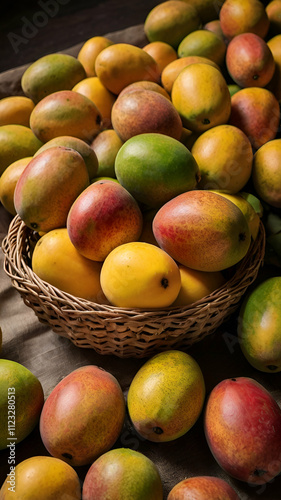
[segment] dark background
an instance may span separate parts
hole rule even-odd
[[[64,50],[71,46],[84,41],[93,36],[100,35],[119,30],[135,25],[144,23],[147,14],[153,7],[161,2],[157,0],[145,0],[134,2],[130,0],[45,0],[9,1],[5,0],[4,6],[1,1],[0,18],[0,72],[31,62],[48,53]],[[53,13],[47,15],[42,5],[46,6],[45,10]],[[23,36],[27,28],[29,37]],[[10,42],[16,39],[15,48]],[[264,5],[268,5],[269,1],[263,1]],[[38,13],[43,12],[43,17]]]
[[[8,2],[0,9],[0,72],[31,62],[48,53],[64,50],[71,46],[84,41],[91,37],[117,31],[135,25],[144,23],[146,17],[149,11],[160,2],[156,0],[147,0],[139,2],[133,2],[129,0],[118,1],[114,0],[82,0],[78,2],[74,0],[35,0],[22,2]],[[52,12],[52,15],[46,13],[46,11]],[[45,13],[41,6],[45,6]]]

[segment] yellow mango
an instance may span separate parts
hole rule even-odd
[[[15,124],[21,125],[29,127],[29,123],[30,115],[35,105],[33,101],[29,98],[25,96],[9,96],[0,100],[0,126],[4,125]]]
[[[35,246],[32,258],[32,269],[41,279],[62,290],[73,295],[95,302],[107,302],[102,293],[100,283],[100,277],[101,263],[87,259],[80,254],[71,242],[66,228],[58,228],[50,231],[42,236],[38,241]]]
[[[137,241],[123,244],[115,248],[108,254],[102,266],[100,279],[103,291],[108,300],[115,306],[122,307],[159,308],[169,306],[175,299],[179,292],[181,283],[179,270],[177,264],[168,254],[158,247],[149,243]]]
[[[99,53],[96,59],[95,66],[96,74],[105,87],[114,94],[119,94],[123,88],[132,83],[141,80],[153,81],[159,84],[160,78],[160,72],[157,63],[149,54],[139,47],[126,43],[118,43],[107,47]]]

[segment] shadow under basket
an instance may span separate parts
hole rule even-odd
[[[239,306],[239,302],[249,286],[253,283],[263,262],[265,247],[265,230],[261,221],[257,238],[252,243],[246,256],[233,269],[232,275],[224,285],[206,297],[188,306],[146,310],[140,309],[122,308],[94,303],[71,295],[56,288],[41,280],[31,269],[31,254],[38,236],[26,226],[19,216],[15,216],[3,241],[2,248],[4,255],[4,270],[11,280],[13,286],[17,289],[26,305],[32,308],[40,321],[49,325],[54,332],[69,339],[78,347],[91,348],[100,354],[115,355],[122,358],[131,357],[146,357],[168,349],[186,349],[214,332]]]

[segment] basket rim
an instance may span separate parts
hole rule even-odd
[[[135,319],[149,317],[153,320],[153,316],[165,316],[182,315],[197,313],[203,305],[208,305],[221,301],[223,294],[228,295],[235,290],[239,291],[247,280],[251,267],[255,272],[256,276],[259,268],[264,262],[265,246],[265,230],[261,219],[257,239],[252,240],[247,253],[243,259],[236,264],[236,270],[233,275],[222,285],[211,293],[191,304],[184,306],[169,306],[165,308],[133,308],[119,307],[108,304],[104,304],[93,302],[83,298],[77,297],[67,292],[65,292],[43,280],[36,275],[28,264],[26,256],[24,255],[25,243],[26,238],[30,239],[36,233],[23,222],[18,214],[12,220],[9,226],[8,231],[2,242],[1,248],[4,255],[4,271],[10,278],[14,287],[17,288],[20,293],[24,293],[24,287],[27,286],[27,292],[36,294],[40,300],[43,295],[45,299],[49,297],[50,301],[59,299],[63,304],[64,311],[67,312],[69,305],[71,310],[75,309],[81,314],[87,314],[90,312],[97,312],[101,315],[104,314],[107,319],[110,316],[115,319],[120,315],[120,322],[124,316],[132,317]],[[244,288],[248,288],[247,283]]]

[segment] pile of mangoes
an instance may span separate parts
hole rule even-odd
[[[0,202],[10,214],[19,216],[38,237],[32,257],[32,270],[43,280],[64,291],[87,300],[116,307],[151,309],[188,306],[224,285],[230,272],[246,256],[252,241],[258,237],[261,218],[267,231],[266,260],[276,267],[276,275],[281,266],[281,149],[280,126],[281,76],[281,0],[272,0],[266,7],[258,0],[166,0],[152,9],[143,23],[147,42],[142,48],[128,43],[115,43],[103,36],[94,36],[84,43],[77,57],[59,53],[44,56],[28,66],[21,79],[23,95],[6,97],[0,101]],[[23,368],[10,361],[0,360],[0,384],[12,386],[13,379],[23,406],[16,409],[22,423],[16,422],[19,443],[39,421],[42,440],[52,457],[34,457],[17,465],[17,489],[31,490],[28,498],[81,498],[79,479],[73,467],[83,464],[90,466],[83,488],[83,499],[161,500],[163,496],[161,477],[155,465],[143,455],[130,449],[111,449],[121,433],[125,420],[125,400],[118,382],[111,374],[91,366],[72,372],[61,381],[44,403],[40,382]],[[127,403],[132,424],[143,439],[166,441],[178,438],[187,432],[197,420],[205,403],[205,435],[215,459],[229,475],[252,484],[268,483],[281,472],[281,411],[272,396],[254,380],[241,377],[223,381],[214,388],[207,403],[202,370],[191,357],[179,351],[168,351],[147,361],[131,383]],[[239,335],[243,353],[254,368],[267,372],[281,371],[281,277],[275,276],[255,289],[244,303],[240,313]],[[169,494],[168,500],[179,500],[196,491],[197,498],[217,499],[220,494],[230,500],[239,498],[230,485],[218,478],[202,477],[183,480]],[[0,492],[0,499],[17,498],[13,490],[14,465]],[[46,474],[51,476],[45,490],[28,481],[30,467],[39,481]],[[1,419],[7,417],[7,404],[0,396]],[[1,447],[6,448],[6,428],[0,436]]]

